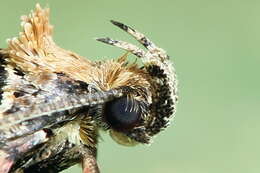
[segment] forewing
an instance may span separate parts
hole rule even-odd
[[[0,97],[1,101],[0,110],[0,141],[20,136],[31,133],[44,127],[50,126],[59,122],[73,118],[70,111],[72,108],[81,106],[79,96],[88,94],[88,84],[91,80],[91,71],[95,68],[92,62],[70,51],[65,50],[57,46],[52,39],[52,32],[53,28],[49,23],[49,9],[43,9],[37,4],[35,9],[30,15],[21,17],[22,21],[22,32],[19,33],[19,37],[8,40],[8,48],[0,50],[0,60],[1,64],[0,71]]]
[[[20,136],[31,133],[45,127],[49,127],[62,121],[73,119],[73,112],[76,109],[80,109],[75,105],[80,104],[77,98],[81,95],[86,95],[89,93],[88,84],[84,82],[75,80],[61,73],[56,73],[44,72],[34,76],[21,70],[16,69],[12,65],[4,63],[1,67],[2,68],[1,77],[4,81],[1,86],[1,90],[0,121],[0,141]]]

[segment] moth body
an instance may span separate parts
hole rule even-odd
[[[28,16],[22,16],[22,30],[17,37],[8,40],[8,47],[0,50],[0,166],[0,173],[19,172],[59,172],[77,163],[81,163],[84,173],[98,173],[99,171],[96,161],[97,147],[100,130],[107,131],[117,143],[128,146],[139,144],[150,144],[153,137],[166,128],[176,110],[177,96],[177,82],[174,68],[168,56],[164,50],[158,47],[145,36],[131,27],[115,21],[110,21],[115,25],[132,36],[145,47],[147,52],[132,44],[108,38],[99,38],[98,41],[123,49],[137,56],[144,63],[140,66],[135,62],[129,62],[126,54],[118,58],[105,61],[91,61],[75,53],[63,49],[56,45],[52,38],[52,27],[49,22],[49,9],[43,9],[37,4],[35,10]]]

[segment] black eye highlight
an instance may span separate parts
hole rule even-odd
[[[123,97],[109,102],[106,104],[104,112],[105,118],[108,124],[114,129],[121,131],[129,130],[137,125],[141,117],[141,109],[140,111],[139,101],[125,97]]]

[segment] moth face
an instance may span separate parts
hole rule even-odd
[[[101,128],[108,130],[112,138],[118,143],[124,145],[131,146],[140,143],[149,143],[149,136],[146,129],[149,123],[152,116],[150,108],[150,105],[152,105],[152,100],[154,88],[151,84],[151,77],[146,71],[141,69],[136,65],[128,65],[126,58],[123,63],[119,63],[116,61],[109,65],[111,68],[106,67],[105,73],[100,76],[106,76],[106,74],[116,74],[115,76],[111,75],[108,75],[105,79],[104,85],[108,84],[114,88],[108,88],[108,90],[118,90],[122,93],[121,97],[115,98],[101,105],[102,109],[101,113],[96,113],[97,117],[96,119]],[[118,70],[113,66],[117,66],[120,70]],[[110,70],[114,72],[106,73]],[[99,87],[100,89],[103,87]]]
[[[132,53],[141,59],[144,65],[140,68],[135,64],[129,65],[129,62],[119,60],[120,64],[109,64],[110,66],[106,68],[105,72],[101,75],[102,77],[107,75],[106,80],[101,80],[113,87],[108,89],[115,89],[119,88],[125,90],[122,94],[124,96],[112,100],[104,105],[103,119],[109,126],[109,133],[114,140],[120,144],[131,146],[138,143],[149,144],[152,138],[167,127],[174,113],[177,100],[177,85],[175,72],[169,59],[169,57],[163,49],[159,48],[142,34],[130,27],[115,21],[110,21],[114,24],[131,35],[141,43],[148,51],[146,52],[132,44],[108,38],[99,38],[98,41],[118,47]]]
[[[107,74],[118,74],[115,76],[109,75],[107,80],[104,80],[106,84],[110,81],[109,86],[115,86],[114,90],[121,89],[122,91],[122,96],[111,100],[105,103],[102,107],[101,119],[107,127],[110,135],[117,143],[128,146],[132,146],[139,143],[148,144],[151,142],[152,137],[157,134],[168,126],[169,118],[174,112],[174,102],[176,102],[176,98],[172,96],[172,88],[168,82],[169,78],[166,73],[157,66],[152,65],[145,69],[137,66],[130,65],[126,65],[126,58],[124,64],[115,62],[109,66],[115,70],[114,65],[121,69]],[[106,68],[106,75],[110,68]],[[105,74],[101,75],[105,77]]]

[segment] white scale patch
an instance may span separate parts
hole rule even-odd
[[[79,133],[80,126],[78,122],[76,121],[77,122],[72,122],[65,125],[59,128],[54,130],[54,137],[55,135],[54,141],[58,143],[64,140],[68,140],[69,142],[74,144],[76,145],[80,145],[81,143],[81,139]]]

